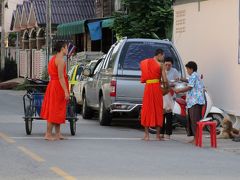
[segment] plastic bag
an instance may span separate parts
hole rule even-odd
[[[172,111],[174,104],[173,98],[171,94],[172,93],[169,93],[163,96],[163,109],[166,111]]]

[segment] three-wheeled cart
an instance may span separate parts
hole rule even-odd
[[[48,81],[28,79],[29,83],[26,87],[26,92],[23,97],[24,115],[26,133],[27,135],[31,135],[32,131],[32,124],[34,120],[39,120],[41,119],[40,115],[43,98],[47,87]],[[67,107],[66,120],[68,120],[70,124],[70,131],[73,136],[76,134],[76,123],[78,119],[77,117],[76,108],[76,98],[72,95],[70,95],[69,103],[68,103]]]

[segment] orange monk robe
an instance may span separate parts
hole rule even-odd
[[[145,82],[148,80],[159,79],[160,81],[161,77],[161,68],[159,63],[157,62],[152,58],[151,59],[147,59],[142,61],[140,64],[141,72],[142,70],[141,81],[142,83],[146,83],[145,87],[143,99],[143,102],[141,114],[141,122],[142,126],[147,127],[154,127],[158,126],[162,127],[163,121],[163,97],[162,90],[160,84],[160,82],[154,83],[147,83]]]
[[[53,56],[50,61],[48,65],[48,72],[50,76],[50,81],[47,87],[42,105],[41,111],[41,115],[40,115],[42,119],[46,119],[47,121],[52,123],[61,124],[65,123],[66,115],[66,111],[67,101],[65,98],[65,94],[59,80],[58,71],[57,67],[55,63],[56,56]],[[64,70],[64,76],[65,82],[67,87],[69,87],[68,83],[68,79],[66,71],[66,65],[65,63]]]

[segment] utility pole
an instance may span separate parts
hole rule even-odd
[[[52,53],[52,35],[51,30],[52,32],[51,17],[51,0],[46,0],[46,38],[47,54],[47,63],[49,60],[49,58]]]
[[[3,70],[5,65],[5,30],[4,26],[5,26],[4,20],[5,16],[4,18],[5,12],[5,0],[2,0],[1,3],[2,8],[1,17],[1,65],[0,63],[1,67],[1,70]]]
[[[49,28],[48,26],[49,13],[48,9],[49,5],[48,0],[45,1],[46,5],[46,31],[45,29],[46,35],[46,55],[47,61],[48,63],[48,59],[49,55],[48,56],[49,52],[49,30],[48,32]]]
[[[52,14],[51,8],[52,4],[52,0],[48,0],[48,5],[49,3],[48,7],[49,19],[48,20],[49,34],[49,54],[52,55],[52,18],[51,20]]]

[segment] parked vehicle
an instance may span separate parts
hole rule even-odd
[[[71,93],[72,91],[74,86],[77,82],[77,80],[81,75],[82,72],[84,68],[84,65],[82,64],[76,64],[78,65],[74,65],[68,73],[69,79],[69,89]]]
[[[140,75],[141,77],[140,64],[141,60],[153,57],[155,53],[156,49],[160,48],[164,50],[166,56],[172,57],[174,61],[174,67],[178,70],[182,77],[185,77],[185,73],[183,64],[176,50],[171,42],[166,40],[146,39],[127,39],[125,38],[113,45],[110,49],[106,56],[96,67],[92,72],[90,69],[85,69],[83,73],[84,75],[90,77],[83,88],[83,105],[82,112],[83,118],[91,118],[92,114],[92,110],[98,110],[99,114],[99,119],[100,125],[110,125],[115,114],[119,115],[124,114],[128,116],[134,114],[138,115],[140,111],[142,103],[142,99],[144,88],[144,84],[140,83]]]
[[[73,56],[69,62],[70,65],[80,64],[84,64],[84,66],[88,64],[93,60],[98,59],[104,55],[104,53],[99,51],[84,51],[77,53]]]
[[[89,78],[90,77],[86,77],[82,74],[80,74],[80,75],[76,77],[76,81],[77,80],[72,89],[74,94],[76,98],[76,103],[81,106],[83,103],[82,99],[83,95],[82,94],[84,85],[87,81]],[[99,59],[93,60],[83,68],[89,68],[92,72],[96,66],[97,62],[103,58],[105,57],[103,56]]]

